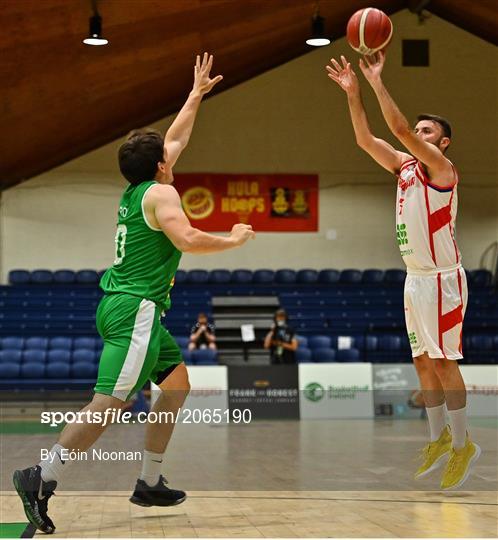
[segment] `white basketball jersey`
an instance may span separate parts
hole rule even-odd
[[[419,271],[432,271],[453,266],[460,264],[461,259],[455,238],[455,223],[457,212],[457,183],[451,188],[441,188],[432,184],[424,171],[421,163],[417,159],[412,159],[403,163],[398,178],[396,210],[396,219],[397,239],[403,259],[408,269]]]

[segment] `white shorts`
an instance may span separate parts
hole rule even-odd
[[[405,317],[408,336],[414,358],[428,352],[429,358],[444,358],[452,360],[462,359],[462,334],[463,320],[467,304],[468,295],[465,271],[462,266],[449,269],[442,269],[431,272],[419,272],[408,269],[404,292]]]

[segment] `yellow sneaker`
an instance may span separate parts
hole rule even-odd
[[[442,461],[451,449],[451,434],[448,426],[445,426],[438,440],[427,444],[422,450],[422,458],[424,461],[415,474],[416,479],[421,478],[440,467],[442,463]]]
[[[454,489],[460,487],[467,479],[470,473],[471,466],[479,457],[481,453],[480,447],[471,441],[467,434],[466,445],[461,449],[451,449],[450,456],[442,477],[441,484],[441,489]]]

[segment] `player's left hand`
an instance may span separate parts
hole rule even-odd
[[[364,56],[362,60],[360,57],[359,64],[360,68],[368,82],[372,84],[373,83],[380,81],[383,68],[385,61],[385,54],[383,51],[379,51],[373,55],[369,56]]]
[[[201,61],[200,55],[197,55],[196,59],[196,63],[194,67],[194,81],[193,90],[198,91],[203,95],[211,91],[214,86],[223,79],[223,75],[218,75],[214,78],[210,78],[210,73],[213,62],[213,56],[205,52]]]

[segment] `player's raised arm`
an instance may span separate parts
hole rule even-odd
[[[399,172],[402,162],[412,157],[394,149],[390,144],[383,140],[376,137],[371,133],[366,113],[362,101],[360,88],[358,80],[348,61],[341,55],[342,66],[336,59],[331,59],[331,65],[326,66],[329,78],[337,83],[345,92],[347,96],[349,109],[354,130],[357,144],[371,156],[376,161],[383,167],[389,171],[395,173]]]
[[[250,239],[254,238],[255,234],[250,225],[242,224],[235,224],[229,236],[218,236],[206,233],[196,228],[192,227],[181,206],[181,200],[175,188],[169,185],[156,185],[151,191],[150,195],[147,199],[147,205],[154,207],[154,216],[158,226],[168,237],[179,251],[196,254],[204,254],[222,251],[240,246]]]
[[[399,141],[408,149],[410,153],[427,166],[429,175],[438,186],[446,187],[454,182],[454,175],[451,164],[436,145],[422,140],[412,129],[407,119],[401,112],[385,87],[382,80],[381,75],[385,60],[385,54],[381,50],[374,55],[359,61],[360,68],[376,94],[385,120],[389,128]]]
[[[224,78],[220,75],[211,79],[210,74],[213,62],[213,56],[205,52],[202,59],[197,55],[194,70],[194,84],[187,100],[168,130],[165,137],[164,143],[169,167],[173,167],[182,151],[187,145],[189,140],[200,103],[204,95],[211,91],[216,84]]]

